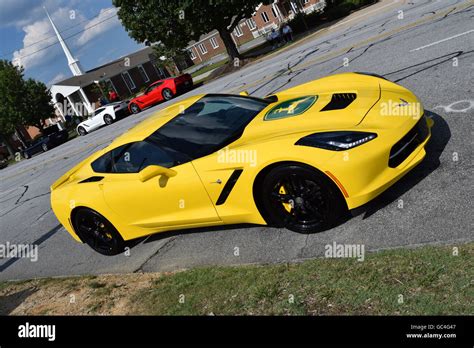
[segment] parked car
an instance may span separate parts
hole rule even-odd
[[[0,169],[6,168],[8,165],[8,161],[6,159],[2,159],[1,161],[0,159]]]
[[[67,172],[51,186],[51,204],[56,217],[75,240],[86,243],[99,253],[110,255],[123,253],[128,241],[155,233],[188,228],[243,223],[283,227],[299,233],[314,233],[326,230],[344,221],[349,211],[361,207],[386,190],[424,159],[434,120],[424,115],[423,108],[410,108],[401,116],[386,116],[382,106],[396,99],[417,106],[422,102],[409,90],[376,75],[364,73],[345,73],[314,80],[261,99],[244,95],[212,94],[192,96],[158,112]],[[177,204],[186,200],[186,209],[179,209]],[[67,204],[72,199],[75,205]]]
[[[57,125],[53,125],[42,130],[42,135],[36,139],[25,149],[22,152],[23,157],[27,159],[32,157],[35,154],[41,152],[45,152],[52,148],[53,148],[64,143],[68,140],[68,133],[67,129],[62,129]]]
[[[108,104],[97,109],[93,113],[88,119],[80,123],[76,128],[77,133],[82,136],[95,130],[104,125],[109,125],[119,118],[129,115],[128,105],[129,101],[127,100]]]
[[[157,81],[151,84],[142,95],[132,99],[129,104],[129,111],[135,114],[146,108],[162,101],[166,101],[171,99],[176,95],[187,91],[191,89],[193,85],[193,81],[190,74],[183,74],[183,75]]]

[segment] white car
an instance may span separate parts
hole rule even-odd
[[[88,119],[80,123],[76,128],[77,133],[82,136],[95,130],[104,125],[109,125],[113,123],[118,117],[125,116],[129,114],[128,105],[128,101],[121,101],[119,102],[111,103],[104,106],[100,107],[94,111],[92,115],[90,115]]]

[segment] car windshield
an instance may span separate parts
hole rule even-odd
[[[225,95],[207,95],[189,107],[180,114],[165,124],[151,135],[142,141],[129,143],[118,147],[108,152],[90,164],[94,171],[100,173],[136,173],[150,165],[157,165],[170,168],[210,154],[231,143],[240,137],[248,123],[271,102],[265,100],[251,97]]]
[[[191,160],[208,155],[224,147],[239,138],[250,121],[268,105],[269,101],[252,97],[228,95],[206,95],[160,128],[147,138],[147,141],[172,149],[187,156]]]

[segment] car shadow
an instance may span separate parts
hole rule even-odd
[[[228,230],[248,228],[255,227],[261,227],[265,225],[247,224],[232,224],[230,225],[220,225],[205,227],[191,228],[179,230],[162,232],[158,233],[139,239],[133,246],[143,241],[144,244],[152,243],[163,239],[172,237],[180,235],[184,235],[197,233],[210,232],[216,232]]]
[[[440,166],[440,157],[451,137],[451,133],[447,122],[439,115],[431,111],[425,111],[426,116],[432,118],[434,122],[431,138],[426,147],[426,155],[423,161],[392,186],[377,197],[363,206],[353,211],[353,216],[364,214],[362,219],[366,219],[393,202],[398,199],[404,194],[415,186],[434,171]]]

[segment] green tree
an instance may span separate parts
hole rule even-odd
[[[54,107],[51,102],[51,95],[45,84],[39,81],[33,79],[29,79],[24,82],[25,92],[23,100],[21,119],[22,124],[26,126],[34,126],[38,128],[42,131],[44,127],[44,121],[54,115]]]
[[[210,32],[215,29],[219,32],[231,61],[237,58],[242,58],[231,36],[233,30],[242,19],[250,17],[262,0],[209,0],[205,1],[195,0],[165,1],[161,0],[113,0],[113,5],[119,8],[118,15],[122,23],[132,38],[139,42],[160,43],[164,46],[157,45],[158,52],[166,52],[176,54],[183,51],[191,40],[196,40],[202,35]],[[270,3],[270,0],[263,0],[263,3]]]
[[[0,134],[5,137],[10,135],[15,132],[15,127],[21,123],[22,107],[25,90],[23,76],[23,69],[15,66],[9,61],[5,60],[0,60]]]

